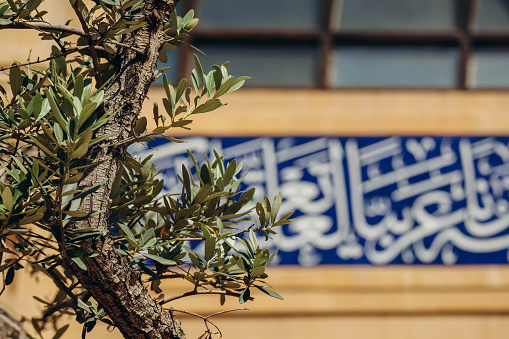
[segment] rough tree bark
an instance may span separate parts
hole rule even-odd
[[[146,0],[142,13],[145,17],[147,24],[140,29],[123,37],[122,43],[143,50],[143,54],[128,48],[119,48],[114,61],[117,72],[104,90],[109,96],[105,103],[105,109],[111,112],[117,112],[114,118],[97,132],[99,136],[115,132],[115,136],[96,145],[91,151],[92,156],[90,161],[101,163],[85,174],[79,185],[82,188],[90,187],[106,179],[106,183],[96,192],[87,196],[82,203],[81,211],[104,211],[93,218],[75,225],[76,228],[92,227],[104,230],[103,235],[94,239],[84,242],[83,246],[88,253],[97,252],[98,256],[91,258],[82,258],[88,270],[82,270],[70,260],[66,260],[83,285],[108,313],[115,324],[126,338],[185,338],[179,322],[167,311],[154,301],[142,283],[140,275],[128,265],[127,261],[118,254],[113,245],[113,240],[108,231],[108,218],[110,206],[110,191],[116,175],[119,171],[126,151],[125,146],[114,146],[132,135],[134,126],[150,85],[153,81],[159,51],[164,43],[163,28],[178,0]]]
[[[22,322],[15,318],[12,313],[3,306],[0,305],[0,338],[19,339],[29,339],[23,327]]]

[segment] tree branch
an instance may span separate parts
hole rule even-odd
[[[217,330],[219,332],[217,332],[220,336],[221,339],[222,335],[222,334],[218,326],[216,325],[208,319],[208,317],[200,315],[196,313],[188,311],[175,309],[173,308],[169,308],[171,309],[165,309],[171,312],[178,312],[194,316],[204,320],[205,326],[207,330],[205,333],[209,333],[210,334],[212,333],[209,328],[208,326],[208,322],[209,323],[214,326]]]
[[[198,295],[215,294],[220,295],[224,295],[238,297],[240,296],[240,293],[230,292],[232,291],[218,290],[202,290],[198,291],[192,291],[184,293],[170,297],[164,299],[159,302],[162,305],[175,300],[183,298],[189,296]],[[254,298],[250,296],[249,300],[254,300]]]
[[[217,312],[206,316],[207,319],[217,315],[219,315],[227,313],[236,311],[249,310],[248,308],[237,308],[233,309],[230,309],[222,311]]]
[[[249,310],[248,308],[240,308],[230,309],[214,313],[207,316],[203,316],[193,312],[175,309],[173,308],[168,308],[170,309],[165,309],[171,312],[178,312],[191,315],[202,319],[205,323],[206,328],[208,333],[211,333],[210,328],[209,330],[208,323],[209,323],[214,326],[217,330],[220,337],[221,339],[222,335],[222,334],[218,326],[217,326],[212,322],[208,319],[214,316],[223,314],[236,311]]]
[[[17,64],[0,68],[0,71],[8,70],[12,68],[22,67],[45,62],[48,61],[73,53],[88,49],[91,47],[87,45],[88,46],[79,46],[67,49],[66,51],[60,54],[56,55],[43,59],[39,59],[36,61],[29,62],[21,64]]]
[[[135,47],[131,46],[128,45],[114,40],[108,40],[107,42],[108,44],[112,44],[124,47],[132,50],[138,53],[138,54],[142,54],[145,53],[141,50]]]
[[[22,22],[24,23],[15,22],[15,23],[4,25],[0,25],[0,30],[7,29],[36,29],[42,31],[55,32],[68,33],[81,36],[86,36],[86,33],[81,29],[65,25],[58,24],[54,24],[42,22]]]

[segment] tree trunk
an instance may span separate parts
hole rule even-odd
[[[23,327],[22,322],[16,319],[5,307],[0,305],[0,338],[19,339],[29,339]]]
[[[134,126],[151,83],[153,82],[159,51],[163,44],[163,28],[178,0],[147,0],[142,12],[145,16],[147,24],[135,32],[124,36],[122,42],[145,52],[141,54],[129,48],[119,48],[114,61],[117,71],[105,90],[108,96],[104,108],[110,112],[117,112],[115,116],[97,132],[96,136],[115,132],[114,136],[94,146],[90,153],[92,162],[102,162],[84,175],[79,185],[80,189],[92,186],[106,179],[106,183],[98,191],[85,197],[80,209],[84,211],[104,211],[91,219],[72,225],[77,228],[92,227],[104,230],[103,235],[94,239],[83,242],[83,246],[87,253],[96,252],[98,256],[91,258],[82,258],[88,270],[82,270],[69,260],[66,260],[83,285],[108,313],[112,320],[126,338],[186,338],[180,327],[180,322],[176,320],[156,302],[152,298],[143,284],[139,273],[128,264],[127,260],[117,253],[109,230],[108,219],[110,207],[110,193],[113,182],[122,165],[122,161],[126,151],[125,146],[114,146],[132,135]]]

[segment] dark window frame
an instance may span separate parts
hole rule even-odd
[[[213,43],[214,41],[229,42],[242,41],[247,42],[251,41],[256,42],[265,41],[284,44],[295,42],[317,43],[319,49],[317,71],[317,81],[315,86],[305,88],[342,90],[403,89],[389,86],[372,88],[334,87],[328,78],[331,74],[327,71],[335,46],[341,45],[386,46],[418,46],[441,47],[445,46],[458,48],[458,54],[456,86],[445,90],[474,90],[478,91],[489,90],[504,91],[509,90],[509,85],[505,88],[479,88],[469,85],[470,81],[468,72],[473,50],[477,47],[502,47],[509,48],[509,32],[476,32],[474,28],[476,11],[480,0],[457,0],[457,30],[445,32],[407,31],[403,32],[391,31],[378,32],[366,31],[335,31],[332,26],[333,15],[332,8],[334,2],[340,0],[315,0],[321,2],[320,18],[321,28],[314,30],[268,30],[258,31],[251,29],[228,30],[216,29],[205,29],[197,27],[181,46],[178,58],[178,78],[187,77],[193,65],[191,55],[197,52],[190,46],[197,42]],[[183,5],[183,10],[187,12],[190,8],[199,8],[199,2],[204,0],[187,0]],[[436,88],[402,88],[406,90],[436,90]],[[257,86],[257,88],[288,88],[288,86]]]

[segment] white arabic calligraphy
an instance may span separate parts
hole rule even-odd
[[[191,165],[185,150],[191,149],[199,160],[199,154],[213,155],[212,148],[229,158],[236,158],[244,164],[242,175],[249,172],[246,183],[257,188],[257,199],[264,194],[272,196],[282,191],[284,199],[280,214],[293,210],[297,212],[299,219],[269,240],[268,246],[280,249],[281,253],[297,253],[298,264],[312,266],[325,262],[339,263],[362,260],[375,264],[386,264],[399,260],[405,263],[431,263],[439,261],[453,265],[458,259],[458,250],[471,253],[488,253],[507,250],[509,246],[509,146],[498,138],[478,138],[473,142],[468,138],[410,138],[390,137],[368,142],[355,138],[344,139],[324,137],[297,141],[293,138],[253,138],[229,147],[219,139],[189,138],[186,144],[162,144],[152,160],[164,172],[165,192],[179,192],[176,177],[183,163]],[[149,155],[151,150],[138,148],[130,151],[142,157]],[[331,251],[338,257],[331,259]]]

